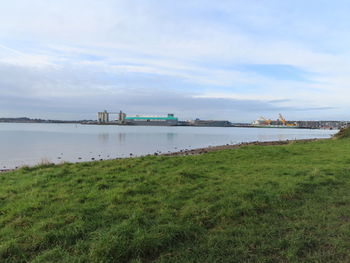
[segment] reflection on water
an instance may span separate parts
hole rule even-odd
[[[99,133],[98,136],[99,141],[103,143],[108,143],[109,139],[109,133]]]
[[[174,140],[174,139],[176,135],[175,133],[167,133],[167,139],[169,142]]]
[[[127,133],[118,133],[118,141],[121,142],[125,142],[126,134]]]
[[[45,158],[52,162],[58,163],[64,161],[77,162],[121,157],[125,157],[149,154],[160,152],[178,151],[182,149],[190,149],[216,145],[233,144],[242,142],[284,140],[289,139],[326,138],[337,131],[293,129],[231,128],[197,127],[161,127],[119,126],[60,124],[12,124],[0,123],[0,168],[11,168],[25,164],[33,165]]]

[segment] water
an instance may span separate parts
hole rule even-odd
[[[73,124],[30,124],[0,123],[0,169],[8,169],[23,165],[35,165],[45,160],[56,163],[64,161],[75,162],[95,160],[122,157],[137,156],[154,153],[158,151],[164,153],[210,146],[242,143],[240,142],[286,140],[316,138],[328,138],[337,131],[326,130],[286,129],[240,128],[208,127],[162,127],[85,125]]]

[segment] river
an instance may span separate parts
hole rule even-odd
[[[115,158],[144,155],[159,152],[164,153],[211,146],[230,144],[237,144],[243,142],[286,140],[317,138],[328,138],[337,131],[323,130],[316,130],[285,128],[281,129],[275,128],[248,128],[216,127],[162,127],[140,126],[115,126],[68,124],[44,124],[0,123],[0,169],[11,169],[24,165],[33,165],[43,162],[59,163],[64,161],[75,162]]]

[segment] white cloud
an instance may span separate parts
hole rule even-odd
[[[114,1],[102,0],[51,1],[41,0],[25,1],[15,0],[4,4],[0,12],[0,47],[1,89],[3,96],[7,95],[32,98],[69,99],[84,95],[89,98],[103,94],[107,95],[124,94],[131,90],[140,93],[145,89],[160,93],[181,91],[187,97],[262,101],[283,100],[282,104],[291,113],[293,108],[328,107],[339,107],[332,113],[334,118],[341,117],[348,104],[346,99],[350,94],[348,84],[350,80],[349,54],[342,43],[350,43],[344,27],[327,26],[332,17],[319,20],[314,12],[325,15],[319,6],[315,11],[302,1],[253,1],[246,3],[235,1]],[[289,65],[305,72],[305,79],[290,80],[266,75],[262,72],[241,70],[234,65],[258,64]],[[335,13],[341,19],[345,17],[340,4]],[[325,33],[331,33],[335,40],[325,39]],[[301,13],[298,8],[305,7]],[[103,107],[104,100],[98,104]]]

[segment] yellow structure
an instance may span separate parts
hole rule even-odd
[[[296,124],[294,123],[287,123],[286,119],[283,117],[281,113],[279,113],[279,119],[283,124],[285,126],[296,126]]]
[[[263,120],[266,125],[270,125],[272,121],[271,119],[267,119],[262,116],[260,118]]]

